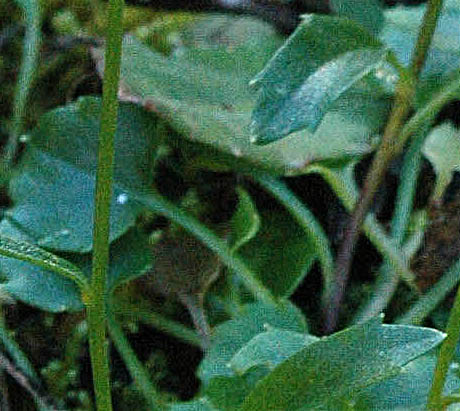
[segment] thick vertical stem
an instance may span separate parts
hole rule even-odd
[[[123,0],[109,0],[107,15],[107,39],[105,55],[105,65],[103,85],[103,96],[98,153],[98,165],[96,181],[93,253],[93,266],[91,284],[88,291],[86,305],[88,317],[90,352],[97,410],[112,411],[106,332],[106,279],[109,260],[109,250],[110,204],[112,193],[114,151],[114,140],[117,122],[118,102],[117,98],[121,61]]]

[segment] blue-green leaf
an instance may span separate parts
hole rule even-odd
[[[387,326],[381,324],[381,319],[377,318],[365,324],[355,326],[313,343],[307,346],[283,362],[257,384],[255,388],[245,400],[241,410],[272,409],[287,410],[310,409],[347,409],[354,406],[359,393],[366,388],[398,375],[404,365],[425,353],[441,342],[445,338],[444,334],[436,330],[419,327],[399,326]]]
[[[10,183],[9,191],[14,205],[8,212],[9,216],[19,226],[41,247],[64,251],[87,252],[92,249],[94,194],[100,110],[100,98],[84,97],[75,102],[47,113],[40,120],[36,129],[34,129],[18,170]],[[134,223],[142,208],[131,196],[130,192],[143,190],[153,178],[148,172],[152,154],[149,140],[155,137],[155,121],[151,116],[139,108],[129,104],[122,104],[120,108],[115,143],[115,179],[112,198],[110,228],[110,241],[115,240],[127,231]]]
[[[198,376],[207,385],[211,379],[218,376],[231,376],[234,374],[228,364],[235,353],[255,336],[265,330],[264,326],[268,324],[270,326],[302,333],[307,331],[305,320],[300,311],[292,304],[288,301],[281,302],[276,310],[273,306],[267,306],[261,303],[255,303],[245,306],[245,314],[238,318],[230,320],[221,324],[214,329],[211,341],[211,347],[206,354],[198,370]]]
[[[347,17],[364,26],[371,34],[377,34],[380,30],[384,22],[384,15],[380,0],[368,0],[364,1],[360,0],[329,0],[331,10],[341,17]]]
[[[349,20],[331,16],[307,15],[302,23],[268,63],[262,72],[255,77],[251,83],[260,89],[260,97],[252,117],[251,129],[253,143],[266,144],[277,140],[293,132],[306,128],[314,132],[327,112],[338,98],[355,84],[383,62],[387,53],[382,44],[361,26]]]

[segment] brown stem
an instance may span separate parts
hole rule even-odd
[[[329,334],[334,331],[338,323],[340,307],[348,280],[354,250],[360,231],[361,226],[374,197],[375,193],[383,178],[391,159],[401,151],[404,146],[398,141],[399,133],[410,110],[415,91],[416,83],[422,69],[436,26],[443,4],[443,0],[429,0],[419,33],[408,76],[401,76],[397,89],[395,102],[382,138],[382,142],[374,158],[369,172],[366,177],[364,185],[358,202],[347,226],[344,239],[338,252],[335,272],[336,286],[329,305],[324,311],[324,334]]]

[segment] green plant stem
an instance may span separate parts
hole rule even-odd
[[[334,264],[329,241],[320,224],[315,217],[284,183],[276,178],[268,175],[254,175],[253,179],[274,196],[289,212],[312,240],[314,242],[316,251],[320,262],[323,275],[324,289],[322,300],[323,305],[327,303],[330,299],[334,283]]]
[[[458,288],[454,304],[451,310],[446,330],[447,336],[443,342],[440,349],[437,362],[434,373],[434,377],[428,399],[428,410],[439,410],[442,403],[442,393],[449,366],[454,354],[455,349],[458,342],[460,331],[460,288]]]
[[[137,305],[117,301],[116,307],[112,309],[117,311],[115,313],[138,320],[172,336],[189,344],[200,348],[202,347],[200,339],[196,332],[180,323],[169,319],[156,312],[152,312],[146,309],[140,308],[138,304]]]
[[[256,299],[264,302],[269,305],[278,305],[278,301],[266,287],[260,282],[256,276],[241,260],[230,248],[227,244],[209,229],[197,220],[172,203],[168,201],[156,192],[151,192],[144,195],[137,194],[136,199],[153,211],[162,215],[178,224],[217,254],[222,262],[226,266],[240,277],[246,286],[254,295]]]
[[[3,171],[8,172],[12,164],[17,148],[18,139],[24,129],[24,121],[27,102],[30,90],[36,74],[40,54],[41,36],[40,28],[41,22],[40,4],[39,0],[24,2],[25,1],[15,0],[23,10],[25,17],[25,33],[21,65],[16,85],[13,106],[12,130],[5,147],[3,162]]]
[[[422,296],[411,307],[407,312],[395,320],[396,323],[417,325],[421,324],[426,317],[438,306],[460,281],[460,260],[457,260],[435,284]]]
[[[108,411],[112,410],[106,334],[106,280],[109,258],[110,203],[112,195],[114,148],[114,140],[117,122],[118,102],[117,96],[120,72],[122,45],[122,30],[123,0],[109,0],[107,12],[107,32],[103,86],[103,99],[102,103],[98,153],[98,164],[96,182],[93,247],[92,273],[91,284],[87,294],[86,308],[88,319],[90,352],[92,368],[94,388],[98,410]]]
[[[117,350],[123,359],[134,382],[149,404],[151,410],[160,410],[166,408],[162,404],[158,394],[151,382],[149,376],[142,363],[138,359],[135,353],[131,347],[120,326],[116,321],[110,309],[108,312],[108,328],[111,337]]]
[[[372,202],[374,195],[384,176],[391,159],[399,152],[397,148],[402,149],[401,145],[395,144],[400,138],[400,131],[412,105],[412,101],[415,94],[417,80],[424,63],[429,46],[431,42],[440,12],[443,4],[443,0],[429,0],[420,30],[410,68],[410,76],[401,75],[396,90],[395,102],[382,137],[382,142],[375,155],[369,172],[366,176],[360,197],[345,231],[344,239],[337,255],[335,277],[336,287],[327,310],[324,314],[324,333],[329,334],[335,330],[339,317],[340,307],[347,283],[352,260],[352,256],[364,218]]]
[[[413,141],[405,157],[401,173],[396,199],[395,209],[392,220],[391,227],[391,235],[393,239],[397,244],[402,245],[407,227],[410,219],[422,157],[421,150],[428,128],[426,126]],[[399,283],[400,277],[385,257],[385,262],[379,272],[373,292],[373,296],[369,300],[359,311],[354,319],[353,323],[362,323],[377,315],[385,309],[390,301]]]
[[[415,282],[415,276],[407,267],[407,263],[405,257],[400,253],[398,248],[391,238],[389,238],[385,231],[376,220],[373,214],[369,214],[366,218],[363,224],[364,232],[377,249],[389,262],[398,274],[411,288],[416,289]],[[341,200],[347,211],[351,211],[356,203],[358,196],[358,190],[354,181],[353,174],[353,170],[354,164],[349,164],[345,170],[336,170],[319,165],[310,166],[307,172],[318,173],[323,177]]]

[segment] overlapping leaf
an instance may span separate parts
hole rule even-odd
[[[220,376],[227,376],[231,377],[233,374],[232,370],[228,367],[228,363],[236,352],[258,334],[264,331],[264,325],[268,324],[274,327],[299,332],[306,332],[306,324],[303,316],[297,308],[289,302],[286,301],[277,308],[267,306],[261,303],[250,304],[245,307],[247,313],[239,318],[228,321],[216,327],[213,331],[213,335],[210,349],[201,363],[198,372],[200,378],[206,385],[213,378]]]
[[[381,94],[364,87],[356,88],[342,95],[315,134],[304,130],[266,147],[256,146],[250,143],[250,118],[256,99],[248,83],[261,69],[282,42],[267,25],[249,18],[235,18],[219,16],[209,16],[211,23],[194,26],[182,36],[185,46],[179,48],[168,58],[141,44],[132,37],[125,37],[123,52],[121,97],[131,101],[135,101],[166,119],[184,138],[199,146],[196,155],[211,169],[233,168],[242,171],[252,171],[262,169],[279,174],[299,174],[314,161],[360,156],[371,151],[375,142],[370,138],[384,122],[390,101]],[[93,54],[101,72],[103,64],[103,54],[101,49],[94,49]]]
[[[256,387],[246,399],[241,410],[267,409],[343,409],[355,406],[357,395],[364,389],[399,374],[404,365],[422,355],[442,341],[446,335],[436,330],[419,327],[381,325],[381,319],[376,318],[365,324],[353,327],[308,345],[303,349],[283,362],[258,383]]]
[[[331,16],[307,15],[285,44],[280,48],[263,70],[251,81],[260,91],[260,97],[252,116],[251,130],[253,142],[264,144],[275,141],[293,132],[306,128],[314,132],[335,101],[356,83],[384,62],[386,51],[381,43],[360,25],[349,20]]]
[[[83,305],[80,293],[74,282],[43,267],[28,262],[6,257],[0,257],[0,277],[3,281],[0,287],[9,293],[15,298],[21,301],[51,312],[76,311],[83,309]],[[131,279],[142,275],[152,264],[152,256],[149,252],[147,238],[135,229],[131,230],[111,245],[107,284],[110,293],[116,286]],[[91,254],[67,254],[66,259],[75,265],[89,278],[91,274]],[[0,235],[22,241],[32,241],[25,233],[14,226],[7,220],[3,220],[0,224]]]
[[[11,180],[9,190],[14,206],[8,211],[10,217],[19,226],[40,246],[56,250],[80,252],[89,252],[92,248],[94,194],[99,126],[100,99],[92,97],[83,97],[76,102],[49,112],[41,118],[37,127],[32,132],[31,138],[15,176]],[[151,158],[150,145],[155,133],[155,120],[140,108],[124,103],[120,108],[115,144],[115,179],[112,198],[110,228],[110,241],[115,240],[128,230],[141,210],[139,204],[130,197],[130,192],[140,190],[147,186],[154,176],[147,175]]]

